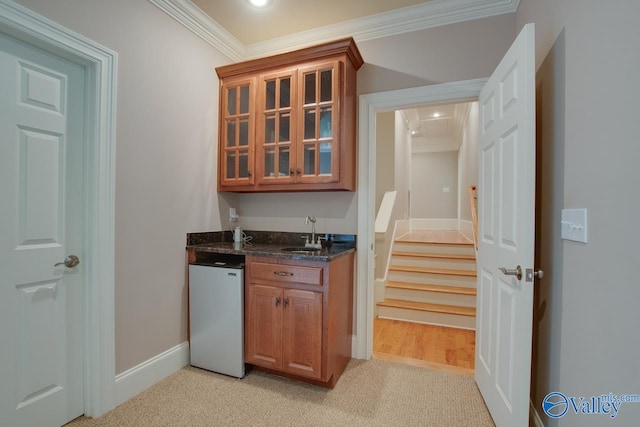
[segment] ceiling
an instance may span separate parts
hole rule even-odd
[[[458,151],[462,140],[463,129],[472,103],[459,103],[457,104],[450,104],[434,105],[404,110],[400,111],[405,122],[407,132],[411,135],[412,153],[420,153],[450,151]]]
[[[272,0],[272,4],[265,8],[259,8],[252,6],[245,0],[192,0],[192,2],[241,42],[246,45],[293,34],[343,22],[378,14],[382,14],[407,7],[430,2],[421,0]]]

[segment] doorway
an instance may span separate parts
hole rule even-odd
[[[356,298],[357,306],[355,356],[364,359],[370,359],[373,351],[374,293],[372,285],[375,281],[374,268],[374,252],[375,238],[374,231],[376,164],[375,136],[376,132],[376,113],[385,112],[438,104],[475,101],[487,79],[476,79],[465,81],[365,95],[360,96],[359,136],[360,146],[358,188],[358,231],[357,294]]]
[[[477,183],[478,102],[438,104],[376,114],[376,151],[377,165],[375,210],[391,217],[387,230],[377,213],[375,252],[376,259],[374,341],[374,357],[425,365],[473,376],[475,344],[476,269],[471,207],[468,188]],[[381,207],[381,199],[391,191],[397,195],[393,208]]]

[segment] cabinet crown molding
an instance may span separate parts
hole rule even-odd
[[[215,68],[219,78],[226,78],[248,73],[252,73],[275,67],[285,67],[289,65],[294,65],[303,62],[346,54],[357,71],[364,63],[364,61],[353,38],[350,37],[314,46],[293,51],[222,66]]]

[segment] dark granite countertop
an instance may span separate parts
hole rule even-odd
[[[251,238],[247,243],[234,243],[230,232],[192,233],[187,235],[187,249],[200,253],[263,256],[313,261],[330,261],[355,251],[356,240],[354,235],[331,234],[331,247],[310,251],[305,251],[303,237],[309,235],[305,233],[267,232],[255,231],[245,231],[246,236]],[[294,251],[283,250],[290,248]]]

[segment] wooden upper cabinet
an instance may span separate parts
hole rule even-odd
[[[254,140],[255,136],[253,114],[255,99],[255,81],[252,77],[242,79],[230,79],[221,91],[219,131],[219,185],[226,187],[253,185],[254,181]]]
[[[297,74],[295,69],[278,72],[261,76],[259,86],[258,107],[256,117],[256,167],[258,184],[289,184],[295,181],[296,158],[295,154],[296,118],[297,110],[293,107],[296,101],[297,81]]]
[[[220,78],[219,167],[218,191],[252,192],[269,191],[289,191],[356,190],[356,123],[357,115],[356,74],[363,61],[353,39],[349,38],[292,52],[216,68]],[[228,109],[245,98],[231,99],[239,96],[241,90],[248,94],[249,111],[245,114]],[[243,139],[245,130],[250,134]]]

